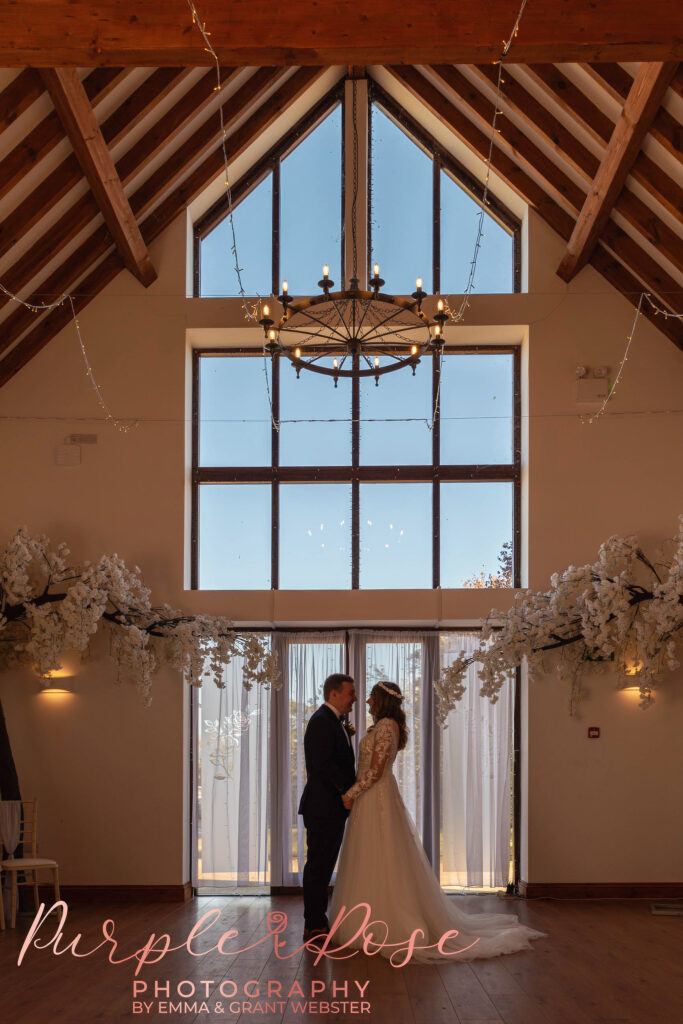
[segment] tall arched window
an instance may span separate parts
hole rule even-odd
[[[416,368],[386,375],[377,388],[372,378],[340,380],[336,388],[329,377],[302,372],[299,380],[289,363],[264,366],[263,349],[246,330],[244,348],[194,351],[193,529],[193,586],[203,589],[401,589],[519,585],[520,486],[520,349],[494,343],[465,347],[447,343],[443,358],[424,356]],[[363,157],[353,169],[343,139],[350,136],[350,106],[339,89],[334,90],[233,189],[234,223],[244,287],[250,295],[277,295],[285,276],[292,295],[315,294],[323,261],[340,288],[349,282],[352,205],[356,207],[359,268],[379,262],[390,294],[410,294],[418,273],[428,290],[456,296],[466,288],[482,200],[481,186],[374,83],[363,111]],[[519,283],[519,223],[492,196],[484,211],[485,239],[477,262],[476,291],[511,292]],[[196,224],[196,296],[237,295],[231,231],[224,199]],[[354,180],[361,203],[348,202]]]

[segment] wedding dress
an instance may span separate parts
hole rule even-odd
[[[385,922],[388,927],[367,925],[366,934],[374,933],[376,943],[406,943],[416,928],[422,929],[425,935],[416,939],[417,946],[435,946],[429,950],[414,949],[410,962],[443,961],[446,955],[451,962],[491,957],[530,948],[530,940],[546,936],[520,923],[515,915],[499,913],[466,913],[456,906],[457,898],[447,896],[442,890],[427,858],[414,824],[404,804],[392,768],[398,749],[398,725],[392,719],[382,718],[360,742],[357,782],[348,792],[354,799],[340,855],[329,920],[333,931],[334,947],[348,942],[349,948],[363,949],[364,934],[357,934],[365,916],[360,908],[349,915],[335,931],[333,923],[343,906],[348,911],[362,902],[371,906],[370,920]],[[459,934],[446,940],[440,953],[436,945],[445,933],[456,929]],[[398,948],[395,944],[379,951],[388,958]]]

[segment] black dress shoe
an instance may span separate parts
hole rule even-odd
[[[329,927],[322,927],[311,929],[305,928],[303,934],[303,940],[306,944],[309,940],[320,937],[324,937],[329,934]]]

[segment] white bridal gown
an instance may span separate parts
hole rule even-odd
[[[370,904],[372,920],[381,920],[388,924],[388,937],[383,927],[369,928],[378,942],[405,944],[417,927],[424,931],[425,938],[417,937],[417,946],[436,944],[445,932],[456,929],[459,935],[443,944],[447,954],[474,944],[464,952],[446,956],[450,962],[491,957],[530,948],[530,940],[546,936],[522,924],[513,914],[490,913],[467,914],[456,906],[457,898],[449,897],[442,891],[425,853],[413,822],[402,800],[392,767],[398,750],[398,726],[392,719],[384,718],[361,740],[356,784],[348,791],[355,799],[347,824],[339,861],[331,909],[328,915],[331,927],[342,905],[348,910],[360,903]],[[353,939],[363,920],[363,913],[358,909],[334,933],[330,949],[350,941],[350,948],[363,949],[363,934]],[[425,962],[445,959],[436,947],[430,950],[415,950],[410,962]],[[386,958],[396,952],[396,961],[401,957],[397,945],[380,951]]]

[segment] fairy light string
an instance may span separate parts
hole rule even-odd
[[[647,301],[654,310],[656,315],[662,315],[667,319],[683,320],[683,315],[670,312],[666,310],[653,300],[650,293],[641,292],[633,321],[628,335],[624,352],[615,378],[602,404],[597,412],[587,417],[581,417],[582,425],[586,421],[590,424],[603,415],[607,406],[612,400],[620,382],[634,337],[644,301]]]
[[[522,0],[509,38],[504,41],[500,56],[496,62],[498,69],[494,107],[484,178],[484,184],[477,224],[473,255],[470,265],[467,282],[457,311],[452,309],[446,296],[443,300],[443,308],[452,323],[462,322],[473,290],[478,259],[484,233],[484,220],[489,202],[489,189],[495,139],[500,130],[497,126],[499,116],[505,116],[499,106],[503,76],[503,64],[518,33],[527,0]],[[0,291],[11,301],[19,304],[35,314],[49,313],[68,302],[86,374],[105,418],[118,431],[126,433],[139,425],[139,421],[124,421],[115,416],[104,397],[95,375],[87,353],[72,295],[64,291],[55,301],[41,303],[24,300],[0,282]],[[243,268],[239,265],[225,127],[222,104],[218,104],[220,137],[224,166],[224,181],[232,242],[230,250],[234,260],[234,269],[238,283],[238,291],[246,319],[254,322],[261,317],[261,299],[249,306],[242,277]],[[668,319],[683,320],[683,315],[671,312],[657,303],[649,292],[641,292],[632,324],[616,377],[599,410],[588,418],[589,423],[602,416],[613,397],[622,377],[644,302],[648,303],[655,315]],[[221,92],[223,88],[219,58],[210,40],[210,33],[201,17],[193,0],[187,0],[193,23],[201,34],[205,47],[215,64],[216,76],[215,92]],[[270,381],[268,377],[266,349],[264,345],[264,374],[272,424],[278,432],[281,426],[274,416]],[[431,422],[427,422],[428,430],[433,430],[439,403],[444,353],[442,349],[439,359],[439,374],[436,398]]]
[[[42,314],[51,312],[68,302],[86,374],[92,387],[100,407],[105,415],[105,422],[110,422],[119,432],[126,433],[139,425],[139,421],[126,421],[119,419],[114,415],[102,394],[102,390],[95,377],[86,349],[72,295],[66,292],[61,294],[55,301],[42,303],[27,301],[14,293],[0,282],[0,290],[9,300],[22,306],[35,314]]]
[[[528,0],[522,0],[510,36],[503,43],[501,54],[497,61],[498,69],[494,107],[484,178],[484,185],[480,209],[477,215],[477,226],[473,254],[469,267],[468,279],[458,309],[454,312],[447,296],[443,300],[443,308],[449,318],[448,322],[456,324],[462,322],[469,304],[470,297],[473,290],[478,259],[484,232],[484,219],[486,215],[486,207],[491,204],[488,197],[495,137],[501,130],[497,127],[498,117],[504,115],[499,106],[501,94],[503,63],[518,33],[520,23]],[[433,431],[439,406],[444,354],[443,347],[439,357],[437,388],[431,422],[428,426],[429,431]]]
[[[232,191],[226,140],[227,136],[224,120],[222,102],[218,107],[221,144],[224,166],[224,184],[228,211],[227,218],[230,227],[231,239],[230,251],[234,259],[234,269],[238,284],[238,292],[247,321],[258,321],[262,316],[260,299],[249,307],[242,277],[243,268],[239,264],[232,195]],[[205,44],[205,50],[213,59],[216,72],[216,85],[213,92],[221,92],[224,85],[221,75],[219,58],[210,40],[210,33],[201,17],[193,0],[187,0],[193,23],[198,29]],[[263,351],[263,370],[271,421],[275,430],[279,432],[280,426],[274,416],[271,386],[268,374],[268,359],[264,342]]]
[[[76,334],[84,364],[86,373],[97,399],[99,405],[105,415],[105,422],[110,422],[120,433],[126,433],[139,425],[139,421],[124,421],[115,417],[103,396],[101,388],[96,379],[85,348],[78,318],[71,294],[65,296],[69,303]]]

